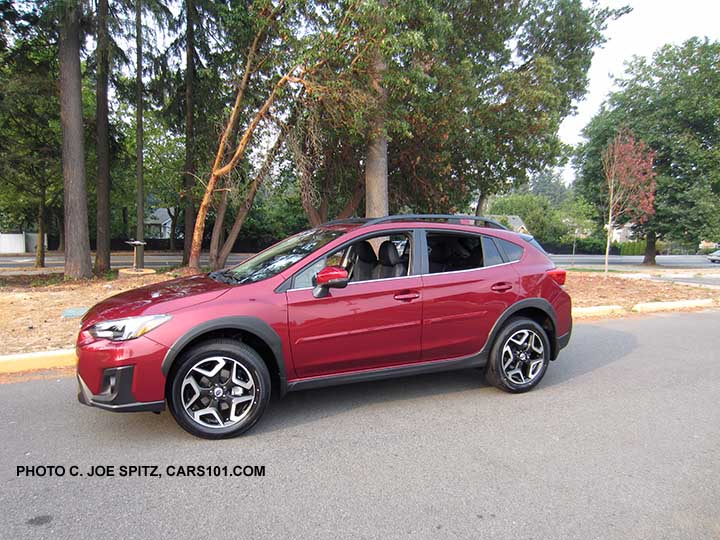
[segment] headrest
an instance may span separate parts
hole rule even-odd
[[[389,240],[382,243],[379,250],[379,257],[380,263],[384,266],[393,266],[398,264],[401,262],[396,246]]]
[[[354,250],[357,255],[359,260],[368,263],[377,263],[377,258],[371,244],[368,241],[364,240],[359,242],[354,245]]]
[[[451,247],[444,243],[438,243],[431,246],[431,249],[429,255],[429,261],[438,263],[445,262],[451,255]]]

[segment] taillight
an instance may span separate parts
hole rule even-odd
[[[555,268],[547,272],[548,276],[552,279],[558,284],[562,286],[565,284],[566,278],[566,271],[563,269]]]

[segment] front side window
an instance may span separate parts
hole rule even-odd
[[[275,276],[342,235],[345,231],[325,229],[311,229],[288,238],[234,267],[229,269],[211,273],[210,277],[218,280],[236,284],[244,284],[257,282]]]
[[[355,241],[317,260],[296,274],[294,278],[292,287],[296,289],[312,287],[314,283],[313,279],[319,271],[328,266],[339,266],[347,270],[351,283],[396,277],[402,277],[410,274],[410,270],[412,245],[410,232],[399,232],[391,235],[384,234]]]

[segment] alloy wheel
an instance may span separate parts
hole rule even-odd
[[[514,384],[523,385],[530,383],[540,375],[545,361],[545,349],[541,337],[531,329],[522,329],[512,334],[506,341],[503,347],[501,361],[504,374],[507,379]]]
[[[251,412],[259,386],[248,369],[237,360],[222,356],[213,356],[199,361],[192,366],[183,379],[181,397],[184,410],[193,421],[208,428],[226,428],[242,422]]]

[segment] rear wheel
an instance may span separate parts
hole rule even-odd
[[[235,437],[250,429],[259,421],[269,401],[271,385],[270,376],[265,363],[257,352],[246,344],[232,340],[219,339],[202,343],[183,354],[172,376],[168,394],[169,409],[180,426],[191,434],[204,438],[215,439]]]
[[[537,385],[543,377],[547,369],[550,358],[550,344],[545,330],[533,320],[524,318],[513,318],[508,321],[500,332],[492,347],[486,370],[486,378],[490,384],[511,393],[519,393],[528,391]]]

